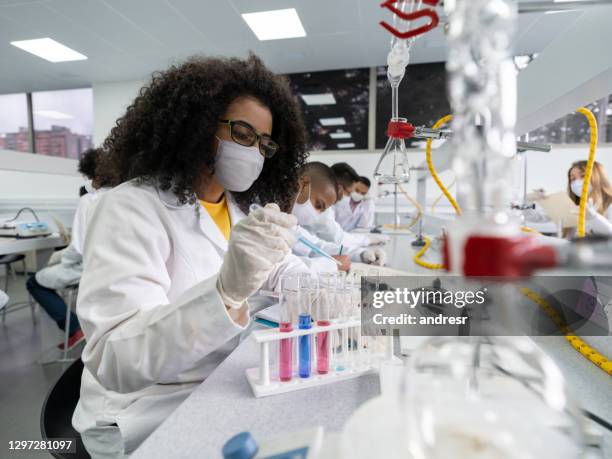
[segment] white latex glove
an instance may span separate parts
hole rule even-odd
[[[388,235],[378,234],[371,234],[371,233],[367,235],[368,239],[368,245],[383,245],[387,243],[390,239]]]
[[[281,212],[277,204],[269,204],[262,208],[258,209],[232,227],[227,251],[218,276],[217,288],[225,304],[232,308],[241,308],[245,300],[259,289],[268,278],[277,263],[281,262],[290,251],[295,239],[288,229],[298,224],[296,218],[292,215]]]
[[[362,252],[360,256],[362,261],[367,264],[372,264],[380,266],[384,266],[386,259],[386,253],[381,249],[375,248],[377,249],[366,249]]]
[[[591,200],[589,200],[586,205],[585,212],[587,232],[596,235],[600,235],[607,236],[612,235],[612,223],[604,216],[599,213],[595,208]],[[571,212],[579,216],[579,208],[577,208]]]

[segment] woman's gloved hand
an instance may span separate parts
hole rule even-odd
[[[371,233],[367,235],[368,239],[368,245],[383,245],[387,243],[390,239],[388,235],[378,234],[371,234]]]
[[[365,263],[370,264],[381,266],[384,266],[386,261],[386,253],[381,249],[375,248],[377,249],[371,249],[369,248],[364,250],[360,255],[361,260]]]
[[[217,289],[227,307],[240,308],[246,299],[257,291],[267,279],[277,263],[281,262],[290,251],[295,239],[289,229],[297,224],[296,218],[292,215],[281,212],[277,204],[268,204],[264,208],[260,208],[252,212],[232,228],[227,251],[218,276]]]
[[[612,223],[604,216],[597,211],[594,206],[592,200],[588,200],[585,211],[586,222],[587,226],[587,231],[593,234],[597,235],[608,236],[612,235]]]

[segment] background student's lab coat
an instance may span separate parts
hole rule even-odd
[[[91,207],[97,199],[107,188],[103,188],[86,194],[79,199],[73,220],[70,245],[62,251],[60,261],[39,271],[35,274],[37,282],[44,287],[55,290],[59,290],[78,283],[82,274],[82,263],[83,241],[85,234],[87,216]]]
[[[354,208],[351,207],[351,199],[347,197],[341,200],[334,205],[335,215],[336,220],[340,225],[344,231],[350,232],[356,229],[369,229],[374,226],[374,213],[375,215],[374,203],[372,199],[368,199],[358,202]]]
[[[352,234],[343,230],[336,220],[334,207],[332,206],[321,213],[316,221],[311,224],[303,226],[307,231],[321,239],[329,242],[333,242],[339,245],[343,245],[345,250],[351,250],[361,247],[365,247],[369,245],[369,238],[367,234]]]
[[[84,270],[79,289],[77,312],[87,341],[82,356],[85,367],[82,379],[81,397],[73,418],[73,425],[82,435],[88,450],[112,451],[108,444],[114,438],[122,438],[121,450],[129,454],[192,392],[238,344],[238,336],[248,324],[248,306],[235,311],[241,325],[231,319],[216,289],[216,281],[228,243],[207,212],[198,205],[178,205],[173,193],[159,191],[154,187],[127,182],[108,192],[98,200],[88,220],[84,259]],[[275,270],[262,288],[274,289],[280,274],[309,271],[298,258],[290,254]],[[228,192],[228,205],[232,226],[244,216]],[[121,457],[110,453],[99,457]]]
[[[295,229],[299,234],[327,253],[332,256],[340,254],[342,248],[342,255],[348,255],[352,261],[361,261],[360,256],[364,249],[360,246],[344,247],[340,244],[323,240],[316,236],[306,229],[298,225]],[[332,272],[337,271],[337,264],[325,257],[319,255],[307,246],[298,243],[292,249],[294,254],[306,260],[305,263],[310,266],[318,272]]]

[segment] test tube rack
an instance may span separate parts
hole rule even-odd
[[[393,337],[361,337],[361,322],[358,318],[342,321],[331,321],[330,325],[322,326],[313,325],[311,329],[295,329],[289,332],[280,332],[279,328],[252,331],[251,336],[259,346],[259,367],[246,369],[246,376],[256,398],[275,395],[350,379],[366,374],[378,373],[381,361],[388,358],[393,358]],[[344,354],[345,364],[343,369],[338,370],[332,361],[329,371],[325,374],[317,374],[316,369],[316,353],[311,352],[313,360],[311,376],[307,378],[301,378],[296,372],[290,381],[281,381],[273,375],[272,370],[270,351],[273,343],[290,338],[294,339],[306,335],[312,335],[314,343],[317,333],[338,331],[342,339],[341,344]],[[384,339],[384,349],[364,349],[363,344],[363,339]],[[357,349],[348,351],[349,330],[356,330]]]

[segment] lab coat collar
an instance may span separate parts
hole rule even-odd
[[[179,204],[176,196],[171,189],[167,190],[162,190],[157,187],[157,191],[160,198],[164,205],[172,209],[178,209],[193,208],[194,212],[197,210],[193,207],[200,207],[197,209],[199,216],[199,226],[204,235],[219,249],[222,255],[227,251],[227,241],[213,220],[205,209],[201,205],[198,200],[195,206],[191,204]],[[246,216],[240,209],[233,196],[230,192],[225,192],[230,218],[231,227]]]

